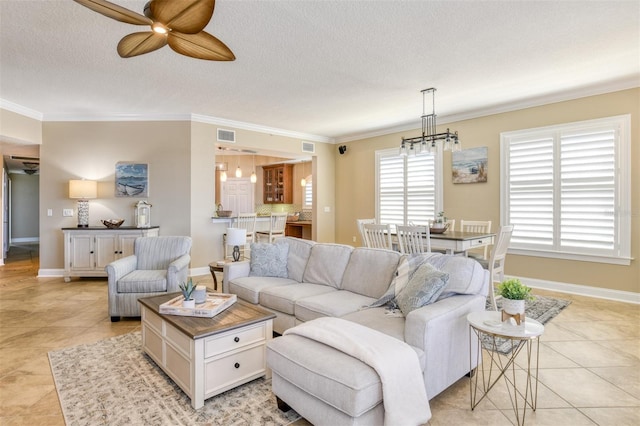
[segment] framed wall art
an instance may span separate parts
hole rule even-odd
[[[487,165],[488,159],[488,147],[475,147],[477,148],[466,149],[452,153],[452,173],[453,183],[472,183],[487,182],[487,175],[488,169]]]
[[[116,164],[115,175],[115,197],[149,197],[149,192],[148,190],[149,184],[148,172],[149,168],[147,163],[123,162],[119,162]]]

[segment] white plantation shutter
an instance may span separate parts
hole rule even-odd
[[[501,175],[502,200],[501,211],[503,223],[515,225],[510,250],[519,254],[530,254],[554,257],[620,263],[617,259],[628,259],[630,255],[630,145],[629,138],[630,116],[621,116],[524,131],[508,132],[501,135],[502,166]]]
[[[376,179],[377,185],[377,197],[376,215],[379,223],[387,223],[399,225],[410,223],[426,225],[430,219],[434,218],[436,212],[441,204],[441,177],[436,177],[439,172],[437,165],[437,156],[428,155],[402,156],[398,155],[397,149],[376,151],[377,175]]]

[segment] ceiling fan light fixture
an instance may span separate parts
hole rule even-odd
[[[154,22],[151,27],[154,32],[160,34],[167,34],[169,31],[169,29],[159,22]]]

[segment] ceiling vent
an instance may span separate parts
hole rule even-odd
[[[220,142],[236,143],[235,136],[235,131],[231,130],[219,129],[217,129],[217,140]]]
[[[302,152],[311,153],[315,153],[315,144],[311,142],[308,142],[302,141]]]

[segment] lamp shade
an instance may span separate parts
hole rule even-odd
[[[242,228],[227,228],[227,244],[230,245],[235,246],[246,245],[246,229]]]
[[[74,199],[93,199],[97,198],[97,182],[89,180],[69,180],[69,198]]]

